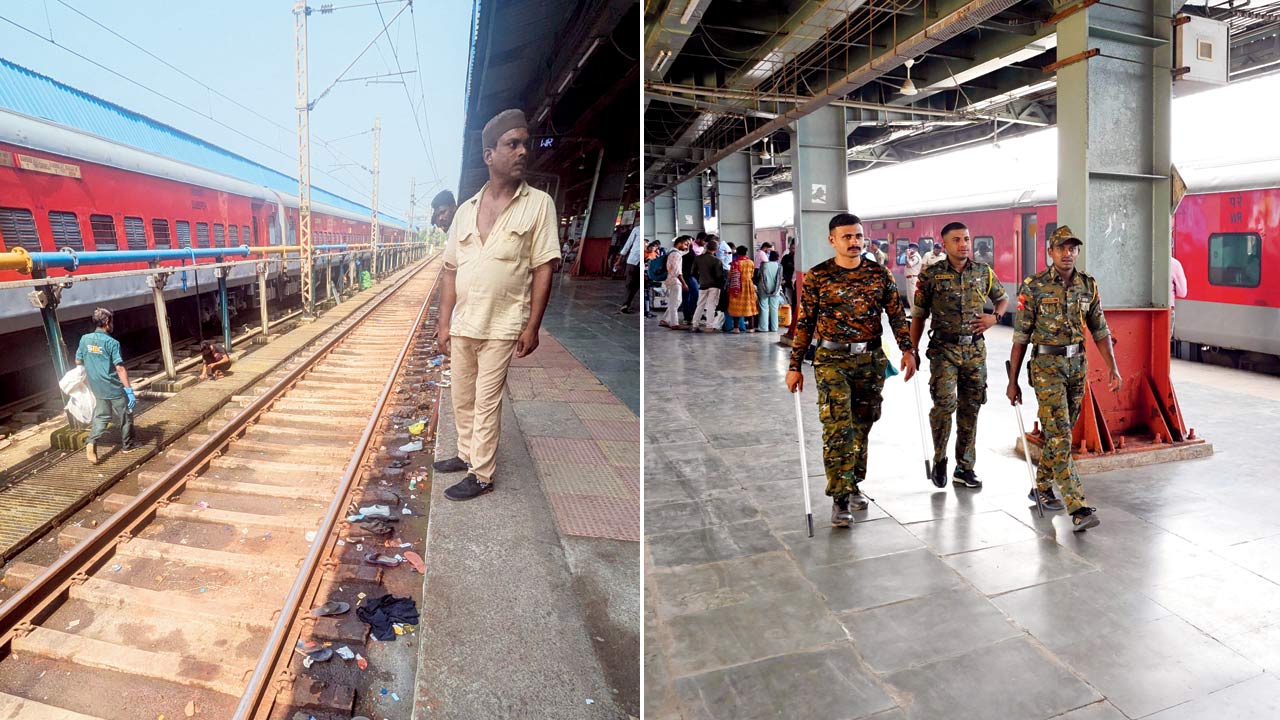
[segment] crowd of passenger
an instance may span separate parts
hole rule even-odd
[[[780,312],[786,317],[794,307],[795,239],[789,237],[782,253],[770,242],[763,242],[753,254],[746,246],[732,246],[715,234],[699,232],[696,236],[684,235],[676,237],[668,249],[659,240],[649,241],[644,252],[645,318],[659,317],[653,310],[665,307],[658,325],[674,330],[697,332],[722,332],[736,334],[754,332],[778,332]],[[911,242],[902,259],[909,285],[921,269],[946,257],[940,245],[931,252],[921,254],[917,245]],[[866,259],[888,266],[891,261],[886,242],[870,242],[864,253]]]

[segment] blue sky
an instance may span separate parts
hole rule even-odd
[[[234,0],[198,2],[49,0],[0,3],[0,15],[84,55],[163,94],[163,98],[4,22],[0,22],[0,56],[292,175],[296,174],[294,23],[291,0]],[[405,77],[406,85],[346,82],[336,85],[312,111],[312,183],[367,205],[373,178],[359,165],[372,166],[372,128],[375,115],[381,116],[380,209],[402,218],[408,213],[410,178],[416,176],[419,217],[439,189],[456,190],[459,172],[472,6],[471,0],[418,1],[389,27],[401,70],[423,70]],[[328,87],[384,26],[374,5],[321,14],[315,1],[309,21],[309,84],[312,99]],[[398,71],[386,34],[345,75],[359,77]],[[69,5],[286,129],[254,115],[203,88],[77,14]],[[380,8],[388,23],[406,4],[398,0],[382,0]],[[372,0],[335,0],[334,7],[366,3]],[[416,127],[409,97],[416,103],[422,136]],[[214,122],[209,116],[255,139],[246,138]],[[332,153],[319,140],[331,141]],[[166,97],[199,111],[187,110]]]

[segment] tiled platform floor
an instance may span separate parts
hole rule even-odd
[[[550,333],[607,387],[637,418],[640,414],[640,314],[622,314],[618,312],[625,295],[626,283],[620,280],[590,277],[573,277],[563,273],[556,275],[553,291],[544,319],[543,328]],[[640,307],[641,303],[638,296],[635,306]]]
[[[1280,490],[1266,447],[1280,427],[1280,380],[1175,362],[1175,384],[1188,421],[1217,448],[1212,458],[1085,476],[1089,502],[1100,508],[1101,527],[1076,535],[1063,513],[1039,520],[1025,498],[1029,482],[1021,459],[1011,451],[1018,425],[1003,393],[1009,329],[994,328],[989,342],[989,399],[980,417],[978,472],[987,485],[981,492],[934,488],[924,477],[914,392],[897,377],[887,382],[883,417],[873,428],[866,492],[876,500],[852,529],[830,529],[812,371],[803,400],[816,537],[806,538],[792,403],[783,383],[787,352],[764,335],[691,335],[662,329],[646,322],[646,352],[664,359],[660,382],[651,371],[646,388],[645,717],[660,720],[799,718],[1110,720],[1126,718],[1259,720],[1280,717],[1280,518]]]

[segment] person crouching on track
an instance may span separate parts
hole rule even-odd
[[[203,367],[200,379],[204,380],[212,375],[213,379],[219,379],[225,376],[225,371],[232,365],[232,359],[222,345],[206,340],[201,342],[200,349]]]
[[[926,267],[920,274],[913,302],[911,336],[917,354],[926,319],[931,318],[927,356],[930,361],[930,392],[933,404],[930,414],[934,450],[932,482],[938,488],[945,487],[947,480],[946,446],[950,435],[952,414],[956,416],[956,467],[953,483],[958,487],[977,489],[982,486],[974,471],[977,417],[986,399],[987,371],[984,332],[995,324],[1007,308],[1010,299],[990,266],[970,259],[971,239],[968,229],[960,222],[951,222],[942,229],[941,240],[949,260]],[[990,299],[995,314],[983,314],[984,303]]]
[[[558,239],[558,217],[552,197],[524,182],[530,137],[524,112],[510,108],[495,115],[482,129],[483,160],[488,167],[489,181],[471,198],[458,207],[443,255],[442,291],[437,324],[438,348],[450,356],[452,373],[451,394],[457,432],[457,456],[433,464],[441,473],[469,471],[462,480],[444,491],[449,500],[469,500],[492,490],[500,432],[501,404],[510,360],[527,356],[538,348],[540,327],[550,295],[553,275],[561,258]]]
[[[819,342],[813,363],[823,435],[823,457],[828,482],[826,494],[833,498],[832,526],[848,527],[853,519],[851,511],[866,509],[868,502],[858,488],[866,476],[868,435],[873,423],[880,417],[883,385],[888,362],[881,345],[881,313],[886,314],[903,355],[904,380],[909,380],[917,369],[908,323],[894,279],[886,268],[861,257],[867,243],[859,217],[843,212],[830,220],[828,238],[836,257],[816,265],[805,274],[786,384],[791,393],[803,390],[802,361],[813,337]]]
[[[104,435],[109,422],[118,422],[121,432],[122,452],[130,452],[138,448],[133,431],[132,414],[136,401],[121,355],[119,342],[111,336],[113,325],[113,313],[105,308],[96,308],[92,315],[94,331],[81,336],[76,356],[77,364],[83,366],[89,386],[97,400],[85,453],[90,463],[96,465],[99,461],[96,450],[96,443]]]
[[[1012,405],[1021,404],[1022,397],[1017,378],[1028,344],[1033,348],[1028,373],[1039,404],[1038,414],[1045,438],[1033,493],[1038,493],[1045,508],[1062,509],[1062,503],[1053,497],[1050,482],[1056,483],[1072,517],[1073,530],[1078,533],[1101,523],[1094,509],[1086,505],[1083,488],[1072,459],[1072,430],[1078,418],[1087,384],[1086,332],[1092,336],[1110,371],[1109,386],[1117,394],[1123,385],[1113,351],[1109,328],[1101,306],[1097,280],[1073,267],[1082,243],[1065,224],[1053,231],[1049,241],[1052,266],[1025,279],[1019,289],[1007,393]]]

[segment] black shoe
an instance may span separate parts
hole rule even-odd
[[[867,509],[868,505],[868,500],[859,490],[855,489],[852,494],[848,498],[849,505],[852,511],[862,511]]]
[[[957,468],[953,476],[953,484],[957,486],[973,489],[981,489],[982,483],[977,477],[972,469],[965,470]]]
[[[1099,525],[1100,521],[1094,509],[1089,507],[1083,507],[1072,513],[1073,532],[1082,532]]]
[[[939,488],[944,488],[947,484],[947,470],[948,460],[945,458],[939,462],[935,462],[932,469],[932,481],[935,486]]]
[[[466,462],[461,460],[457,455],[447,459],[434,462],[432,467],[437,471],[444,472],[459,472],[469,470],[471,466]]]
[[[849,508],[849,496],[833,497],[833,504],[831,521],[832,527],[849,527],[852,522],[853,518]]]
[[[469,500],[492,491],[493,483],[481,483],[474,474],[469,473],[462,481],[444,490],[444,496],[448,499],[456,501]]]
[[[1040,490],[1034,487],[1028,494],[1027,499],[1034,503],[1036,500],[1037,493],[1039,493],[1040,499],[1040,503],[1045,509],[1055,511],[1063,510],[1065,506],[1062,500],[1056,497],[1052,489],[1048,490]]]
[[[121,451],[123,453],[130,453],[142,449],[143,446],[139,444],[130,444],[132,445],[122,446]]]
[[[619,311],[620,313],[625,314],[634,314],[636,311],[626,306],[623,306]]]

